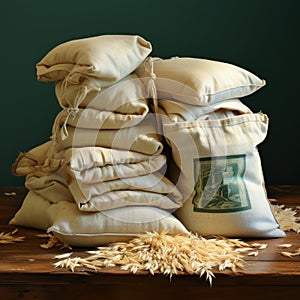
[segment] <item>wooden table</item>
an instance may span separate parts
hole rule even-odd
[[[44,232],[21,227],[17,234],[26,237],[25,241],[13,244],[0,245],[0,299],[6,300],[13,299],[162,299],[249,299],[257,300],[274,299],[288,300],[300,298],[300,257],[288,258],[279,254],[278,244],[290,243],[299,248],[300,244],[300,234],[289,232],[287,238],[279,239],[258,240],[262,243],[267,243],[268,247],[257,256],[245,256],[246,264],[245,269],[234,275],[229,271],[222,272],[214,271],[216,276],[212,287],[202,278],[185,274],[174,276],[170,282],[168,277],[160,275],[151,276],[145,272],[134,275],[116,268],[107,268],[98,273],[84,271],[77,271],[73,273],[67,270],[53,267],[53,256],[67,251],[56,247],[46,250],[39,246],[48,240],[37,236]],[[0,232],[8,232],[14,230],[8,223],[20,206],[27,192],[24,187],[0,187]],[[293,206],[300,205],[300,187],[290,186],[269,187],[269,197],[277,198],[280,203]],[[72,249],[80,255],[87,249]],[[15,192],[16,196],[4,194],[8,192]]]

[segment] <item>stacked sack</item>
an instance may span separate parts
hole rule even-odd
[[[171,213],[182,205],[182,196],[173,183],[164,176],[166,161],[162,140],[158,133],[156,116],[150,113],[149,108],[148,89],[133,71],[142,64],[151,51],[151,44],[138,36],[114,35],[106,35],[97,37],[76,40],[64,43],[51,50],[37,65],[38,79],[42,81],[55,81],[55,89],[58,100],[63,109],[58,113],[53,125],[51,140],[19,156],[14,166],[15,175],[26,176],[25,184],[29,191],[20,209],[10,223],[14,225],[26,226],[51,231],[66,244],[78,246],[93,246],[128,239],[132,236],[150,231],[167,231],[171,234],[188,232],[179,220],[174,217]]]
[[[268,117],[262,113],[254,113],[239,99],[251,94],[265,85],[265,81],[250,72],[232,64],[210,60],[185,57],[176,57],[171,59],[149,58],[135,71],[140,78],[147,82],[148,78],[156,78],[155,83],[159,114],[161,118],[163,134],[173,153],[168,161],[169,169],[169,176],[182,194],[184,204],[175,213],[188,230],[204,236],[211,235],[220,235],[230,237],[251,237],[272,238],[285,236],[274,217],[266,194],[260,158],[257,147],[266,137],[268,126]]]

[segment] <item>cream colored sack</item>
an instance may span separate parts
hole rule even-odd
[[[212,120],[203,120],[164,124],[164,134],[172,148],[173,158],[178,169],[176,175],[176,168],[170,173],[177,176],[177,187],[181,192],[186,202],[176,213],[178,217],[188,229],[201,235],[219,235],[237,237],[254,237],[269,238],[285,236],[284,232],[280,230],[271,210],[265,190],[260,158],[256,146],[264,140],[267,133],[268,123],[268,117],[262,113],[254,114],[249,113],[234,117]]]
[[[233,115],[234,114],[236,115],[244,113],[251,113],[251,110],[238,99],[233,99],[225,100],[205,106],[201,106],[191,105],[180,102],[169,100],[165,100],[159,99],[158,101],[160,109],[163,109],[162,114],[166,114],[170,120],[170,121],[174,122],[193,121],[198,119],[207,117],[210,118],[218,118],[218,111],[222,117],[225,117],[225,110],[229,114]]]
[[[148,174],[102,182],[102,181],[93,183],[85,182],[80,182],[73,178],[69,185],[69,189],[78,205],[78,209],[84,211],[101,211],[121,207],[138,205],[158,207],[162,209],[174,210],[180,206],[182,198],[180,193],[174,185],[162,174],[158,172]],[[120,191],[123,193],[116,193]]]
[[[91,184],[99,182],[104,182],[118,179],[123,178],[128,178],[153,173],[158,171],[161,169],[165,169],[166,165],[166,159],[164,155],[154,155],[147,160],[131,163],[115,164],[98,167],[97,166],[86,169],[79,171],[70,167],[68,168],[70,176],[76,180],[82,183],[89,183]]]
[[[140,36],[120,35],[104,35],[94,37],[74,40],[63,43],[57,46],[47,53],[43,59],[36,65],[37,71],[37,78],[41,81],[63,81],[62,86],[77,86],[75,96],[62,94],[59,98],[59,102],[64,103],[61,98],[65,98],[71,108],[77,109],[81,103],[91,91],[101,91],[102,88],[114,84],[130,74],[138,67],[150,53],[152,49],[151,44]]]
[[[12,167],[15,176],[23,176],[37,172],[43,172],[44,174],[51,174],[57,171],[61,173],[64,170],[68,169],[78,173],[86,171],[93,168],[102,168],[103,175],[104,181],[111,179],[116,178],[114,174],[118,173],[120,175],[123,173],[129,176],[130,169],[139,169],[141,173],[137,173],[139,174],[151,172],[159,170],[166,163],[166,158],[162,155],[149,155],[127,150],[123,150],[100,147],[89,147],[69,148],[59,151],[57,146],[53,141],[49,141],[19,155]],[[86,174],[81,176],[88,178],[90,175]],[[108,171],[112,166],[115,170]],[[127,170],[123,169],[127,165]],[[101,167],[107,167],[106,170]]]
[[[174,234],[189,233],[179,220],[167,212],[158,208],[141,206],[137,207],[125,207],[102,212],[97,212],[93,213],[87,212],[80,212],[75,203],[65,202],[61,202],[51,206],[48,210],[48,215],[53,225],[48,228],[48,231],[51,232],[62,241],[72,246],[81,246],[88,247],[97,246],[113,242],[130,240],[132,237],[149,232],[154,231],[159,232],[166,231],[170,234]]]
[[[56,126],[60,126],[60,127],[69,125],[69,126],[81,128],[86,129],[116,129],[125,128],[137,125],[144,119],[149,110],[146,105],[143,113],[139,115],[137,114],[125,114],[108,111],[101,111],[90,108],[78,109],[76,113],[72,114],[68,109],[64,109],[60,111],[55,120]]]
[[[142,37],[135,35],[103,35],[99,36],[73,40],[65,42],[57,46],[48,52],[36,66],[38,79],[41,81],[55,81],[67,78],[67,82],[74,84],[79,84],[89,77],[95,77],[101,79],[99,87],[108,86],[118,81],[134,71],[139,64],[149,55],[152,49],[150,42],[146,41]]]
[[[108,87],[102,88],[101,91],[96,89],[87,91],[86,95],[78,105],[81,108],[89,108],[101,111],[114,112],[122,114],[135,114],[139,115],[144,114],[148,102],[146,91],[143,82],[134,74],[130,74],[118,82]],[[81,91],[80,85],[67,85],[61,80],[56,82],[55,87],[55,92],[60,105],[65,108],[71,108],[76,106],[76,97]],[[99,85],[97,78],[93,78],[94,85]]]
[[[153,207],[127,207],[104,212],[100,212],[92,213],[80,212],[75,203],[67,202],[63,201],[57,204],[52,204],[39,195],[34,192],[29,191],[21,207],[10,221],[10,225],[24,226],[36,229],[47,230],[55,234],[61,241],[66,243],[71,246],[81,246],[90,247],[102,245],[112,242],[128,240],[137,235],[143,234],[148,231],[168,231],[170,234],[189,233],[179,220],[167,212]]]
[[[148,155],[153,155],[160,154],[164,148],[155,126],[156,122],[151,114],[146,119],[136,126],[129,127],[127,128],[106,130],[86,129],[69,126],[58,128],[57,129],[53,128],[53,138],[56,144],[56,148],[58,152],[64,149],[74,147],[89,147],[93,146],[124,150],[129,150],[134,151]]]
[[[158,99],[167,99],[182,102],[193,105],[203,106],[229,99],[244,97],[253,93],[265,85],[265,81],[261,79],[252,73],[240,67],[228,63],[199,58],[183,57],[176,57],[169,59],[149,58],[134,72],[141,78],[147,82],[149,77],[153,78],[153,72],[155,75],[155,83]]]

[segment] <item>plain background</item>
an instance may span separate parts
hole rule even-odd
[[[185,56],[212,59],[231,63],[249,70],[267,81],[267,85],[256,93],[241,100],[255,112],[261,111],[269,115],[270,121],[267,139],[259,146],[266,184],[299,184],[300,150],[299,134],[300,124],[300,99],[298,90],[299,84],[299,18],[300,0],[254,0],[250,1],[240,0],[172,0],[133,1],[117,0],[104,1],[100,0],[69,1],[59,0],[44,1],[38,0],[12,0],[1,1],[0,8],[1,16],[0,20],[1,40],[0,50],[1,66],[0,77],[1,91],[0,95],[1,109],[0,186],[24,185],[24,178],[11,176],[11,167],[19,152],[24,152],[50,139],[52,122],[60,109],[55,96],[53,83],[41,83],[36,80],[35,65],[47,52],[60,43],[74,39],[105,34],[138,34],[151,42],[153,47],[152,55],[167,58],[174,56]]]

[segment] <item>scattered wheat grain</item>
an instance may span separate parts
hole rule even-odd
[[[12,243],[24,241],[25,237],[19,236],[15,236],[15,235],[18,231],[18,229],[16,229],[11,232],[5,233],[6,232],[1,232],[0,235],[0,244],[10,244]]]
[[[102,267],[111,266],[118,266],[122,269],[134,273],[141,271],[146,271],[153,275],[159,273],[167,275],[171,278],[180,272],[184,272],[201,276],[205,275],[208,282],[212,284],[214,276],[213,269],[223,270],[228,269],[234,272],[239,268],[243,268],[243,259],[241,253],[254,250],[248,244],[237,239],[230,239],[222,237],[204,238],[193,234],[185,235],[169,235],[165,232],[160,233],[152,232],[148,232],[137,237],[128,242],[113,243],[104,247],[100,247],[95,251],[88,251],[89,256],[84,259],[78,258],[67,258],[54,264],[57,267],[62,267],[67,268],[73,271],[78,267],[82,267],[91,268],[97,270]]]

